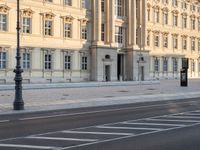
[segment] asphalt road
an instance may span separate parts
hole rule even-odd
[[[24,114],[0,115],[0,150],[69,150],[67,149],[74,150],[200,150],[200,98],[198,99],[178,100],[174,101],[156,102],[141,103],[135,104],[110,106],[106,107],[86,108],[78,109],[41,112]]]

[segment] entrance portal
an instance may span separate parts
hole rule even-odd
[[[105,68],[105,81],[111,81],[110,72],[110,65],[106,65]]]
[[[118,58],[117,71],[117,76],[119,81],[124,80],[124,54],[118,54]]]

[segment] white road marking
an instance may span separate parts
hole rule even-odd
[[[135,135],[122,137],[111,139],[100,141],[89,143],[77,145],[73,146],[65,147],[59,150],[64,150],[81,147],[92,145],[97,144],[108,142],[113,142],[113,141],[125,139],[130,138],[136,137],[140,136],[147,135],[155,133],[159,133],[161,131],[150,131],[152,132],[147,132]],[[164,131],[169,131],[182,128],[184,127],[173,127],[175,128],[171,128],[163,130]],[[200,123],[196,123],[191,125],[186,126],[186,127],[190,127],[195,126],[200,124]]]
[[[178,118],[182,119],[200,119],[200,117],[189,116],[185,116],[184,114],[184,116],[176,115],[169,115],[171,116],[166,116],[164,117],[171,118],[175,118],[180,119]],[[199,121],[200,121],[200,120],[199,120]]]
[[[194,113],[188,113],[184,115],[188,116],[200,116],[200,114]]]
[[[163,129],[157,128],[141,128],[137,127],[139,128],[135,127],[123,127],[109,126],[96,126],[97,128],[110,129],[119,129],[132,130],[155,130],[159,131]]]
[[[198,120],[176,120],[175,118],[173,119],[166,119],[152,118],[147,118],[147,120],[157,121],[161,121],[172,122],[181,122],[185,123],[183,122],[188,123],[196,123],[200,122],[200,120],[196,121]]]
[[[42,137],[31,136],[26,138],[33,139],[50,140],[59,140],[63,141],[61,140],[66,141],[73,141],[88,142],[94,142],[99,140],[97,139],[85,139],[71,138],[66,138],[52,137],[43,137]]]
[[[11,120],[0,120],[0,123],[9,122]]]
[[[57,149],[61,149],[58,147],[53,147],[45,146],[41,146],[27,145],[12,144],[0,144],[0,147],[10,147],[19,148],[23,148],[38,149],[48,150]]]
[[[134,134],[130,133],[124,133],[110,132],[93,132],[79,131],[62,131],[62,133],[67,133],[82,134],[88,134],[103,135],[114,135],[125,136],[129,136]]]
[[[136,123],[130,122],[123,122],[123,124],[137,125],[149,125],[162,126],[170,126],[175,127],[176,126],[185,127],[185,125],[181,124],[172,124],[164,123],[166,124],[162,123],[151,123],[143,122],[145,123],[135,122]]]

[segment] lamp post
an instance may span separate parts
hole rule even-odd
[[[21,61],[20,50],[20,27],[19,12],[20,14],[19,5],[20,5],[19,2],[21,0],[17,0],[17,28],[16,26],[17,34],[17,41],[16,58],[16,68],[14,69],[15,75],[15,79],[14,77],[15,83],[15,99],[13,105],[13,109],[16,110],[23,110],[24,108],[24,104],[22,96],[22,75],[23,69],[22,71],[21,66],[20,59]]]

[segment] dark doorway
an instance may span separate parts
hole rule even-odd
[[[141,68],[141,81],[144,81],[144,66],[141,66],[140,70]]]
[[[110,76],[111,72],[110,69],[110,65],[106,65],[105,68],[105,81],[111,81],[111,77]]]
[[[118,59],[117,66],[117,76],[119,81],[122,80],[123,80],[124,76],[124,55],[122,54],[118,54],[118,58],[117,61]]]

